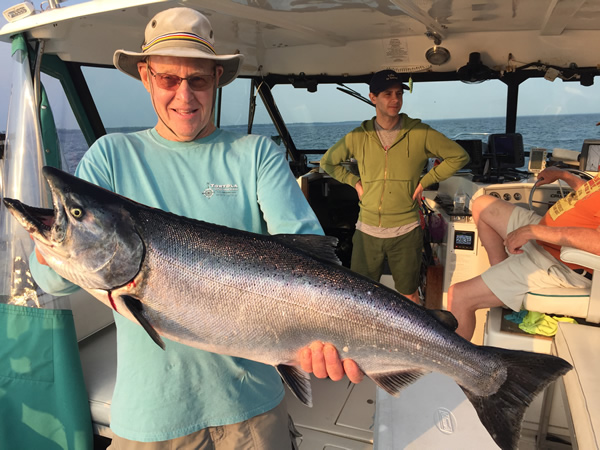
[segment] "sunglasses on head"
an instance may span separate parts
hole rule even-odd
[[[172,91],[177,90],[180,84],[185,80],[193,91],[203,91],[211,88],[214,82],[215,75],[211,74],[195,75],[187,78],[176,76],[178,75],[163,73],[155,73],[147,62],[147,67],[150,75],[154,77],[159,88]]]

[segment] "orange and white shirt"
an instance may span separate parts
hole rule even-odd
[[[600,176],[596,176],[565,197],[561,199],[552,206],[538,224],[553,227],[579,227],[597,229],[600,225]],[[541,241],[537,241],[540,245],[557,259],[560,260],[560,254],[561,246]],[[562,262],[572,269],[578,269],[583,268],[580,266]]]

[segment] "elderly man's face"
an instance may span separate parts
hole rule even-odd
[[[164,138],[175,141],[189,141],[206,136],[213,132],[215,128],[211,118],[214,95],[218,80],[223,71],[222,67],[216,65],[213,60],[175,57],[153,56],[147,62],[139,63],[138,67],[142,82],[150,93],[154,107],[159,118],[157,126],[158,133]]]

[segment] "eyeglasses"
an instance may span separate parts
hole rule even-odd
[[[190,87],[194,91],[203,91],[211,88],[213,84],[214,74],[196,75],[185,78],[172,74],[154,72],[148,64],[147,65],[148,71],[156,80],[158,86],[162,89],[173,91],[178,89],[183,80],[187,81]]]

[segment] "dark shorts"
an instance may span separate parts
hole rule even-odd
[[[423,231],[419,226],[406,234],[393,238],[379,238],[368,235],[358,230],[354,233],[351,266],[353,271],[379,282],[384,268],[384,262],[386,258],[390,267],[396,290],[405,295],[411,295],[416,291],[419,285],[419,278],[422,260],[423,242]]]

